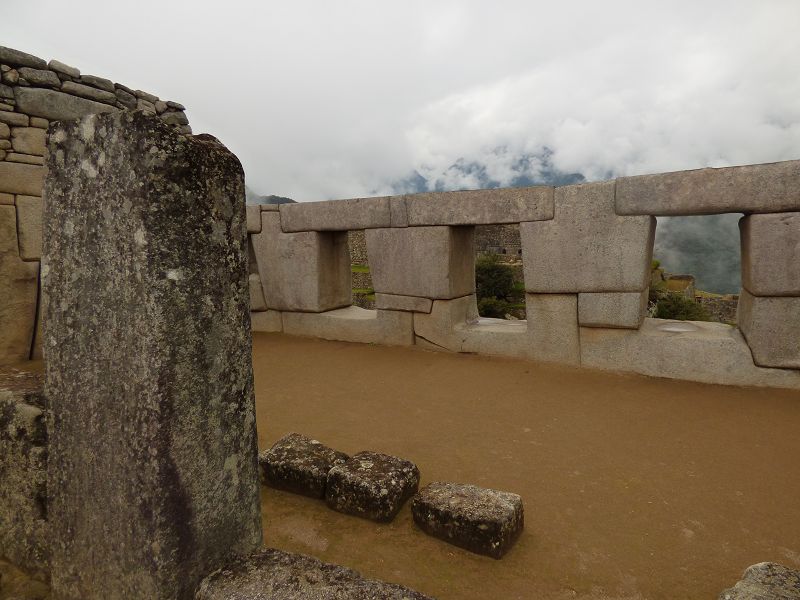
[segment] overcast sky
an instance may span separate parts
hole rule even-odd
[[[259,193],[289,196],[301,201],[384,193],[414,170],[453,189],[474,186],[469,176],[446,171],[458,159],[485,164],[493,179],[507,183],[515,159],[550,148],[554,167],[595,179],[618,175],[800,158],[800,0],[543,2],[405,0],[401,2],[359,1],[190,1],[0,0],[0,44],[24,50],[185,104],[195,132],[211,132],[228,145],[244,163],[249,186]]]

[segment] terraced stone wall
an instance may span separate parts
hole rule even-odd
[[[52,121],[78,118],[88,114],[127,110],[139,110],[156,115],[184,133],[192,133],[183,106],[175,102],[161,100],[157,96],[141,90],[134,90],[105,78],[81,73],[79,69],[55,60],[50,61],[16,50],[0,46],[0,291],[0,365],[41,356],[38,339],[39,269],[42,239],[42,190],[45,172],[44,163],[47,129]]]
[[[511,356],[611,370],[716,383],[800,388],[800,160],[777,163],[619,178],[611,181],[566,186],[435,193],[272,206],[249,206],[248,227],[255,264],[250,281],[253,329],[347,341],[420,346],[437,350]],[[738,326],[704,322],[678,322],[645,318],[657,216],[722,214],[741,213],[742,289],[738,309]],[[476,306],[474,268],[476,227],[518,225],[524,265],[527,322],[479,318]],[[371,275],[376,295],[376,311],[353,306],[347,231],[364,230]]]

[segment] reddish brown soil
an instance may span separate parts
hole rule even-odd
[[[521,493],[526,509],[526,530],[516,546],[500,561],[478,556],[426,536],[414,527],[407,505],[392,524],[380,525],[329,511],[322,502],[264,488],[262,494],[267,544],[356,568],[368,576],[403,583],[443,600],[600,598],[711,599],[736,581],[746,566],[767,559],[800,568],[800,392],[716,386],[546,366],[523,361],[433,353],[420,350],[318,341],[271,334],[254,334],[254,354],[260,447],[266,447],[288,431],[302,432],[349,453],[369,448],[411,459],[420,466],[423,484],[437,479],[465,482]]]

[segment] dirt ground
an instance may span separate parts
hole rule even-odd
[[[523,361],[313,340],[270,334],[254,334],[254,359],[260,447],[265,448],[287,432],[298,431],[348,453],[369,449],[399,455],[419,464],[423,484],[437,480],[464,482],[515,492],[524,497],[526,529],[516,546],[500,561],[475,555],[427,536],[415,528],[407,505],[392,524],[382,525],[332,512],[321,502],[262,487],[266,543],[271,546],[312,555],[355,568],[367,576],[402,583],[444,600],[608,598],[631,599],[712,599],[736,581],[748,565],[769,560],[800,568],[800,393],[783,390],[726,387],[541,365]]]

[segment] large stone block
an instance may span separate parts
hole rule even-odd
[[[254,332],[263,332],[267,333],[282,332],[283,328],[282,321],[282,312],[271,310],[260,312],[251,312],[251,330]]]
[[[114,112],[119,109],[111,105],[49,89],[28,87],[15,87],[15,97],[18,110],[28,115],[40,117],[51,120],[64,120],[77,119],[86,115],[98,113]]]
[[[133,112],[117,112],[54,125],[51,129],[45,200],[43,275],[45,310],[46,395],[53,420],[48,471],[53,550],[51,559],[53,595],[63,600],[192,598],[202,577],[262,545],[250,334],[243,170],[237,158],[211,136],[184,137],[160,120]]]
[[[800,369],[800,297],[760,297],[752,295],[746,290],[742,290],[738,306],[738,324],[752,352],[755,364],[765,367]]]
[[[251,312],[259,312],[267,310],[266,302],[264,297],[261,279],[258,273],[249,273],[249,284],[250,308]]]
[[[246,206],[247,222],[247,227],[248,233],[259,233],[262,227],[261,220],[261,206],[250,204]]]
[[[536,293],[621,292],[639,292],[648,287],[655,229],[655,219],[651,217],[621,217],[614,213],[614,181],[558,187],[555,191],[555,220],[525,223],[520,225],[523,250],[526,291]]]
[[[648,290],[637,293],[582,293],[578,295],[578,317],[579,325],[590,327],[625,328],[637,329],[641,324],[647,312]]]
[[[373,284],[376,293],[423,297],[434,299],[452,299],[475,292],[474,227],[455,227],[438,226],[430,227],[388,228],[367,230],[365,234]]]
[[[41,374],[6,368],[0,372],[0,482],[0,558],[4,558],[18,566],[41,575],[48,573],[49,541],[47,522],[47,435],[46,405],[42,390]]]
[[[337,231],[360,230],[370,228],[391,227],[391,220],[390,197],[376,197],[316,202],[309,202],[282,204],[279,208],[281,216],[281,226],[284,232],[320,231]]]
[[[378,309],[397,310],[412,312],[430,313],[432,306],[432,300],[428,298],[423,298],[412,296],[404,296],[388,294],[379,294],[376,294],[376,306]]]
[[[722,323],[673,321],[646,318],[639,330],[621,329],[580,328],[581,362],[583,366],[607,370],[631,372],[657,377],[697,381],[716,384],[779,387],[800,389],[800,373],[784,369],[759,368],[754,364],[750,349],[738,329]]]
[[[27,261],[41,259],[42,241],[42,197],[18,195],[16,199],[19,243],[20,258]]]
[[[0,162],[0,191],[7,193],[38,196],[41,196],[45,172],[45,167],[20,163],[4,162]]]
[[[281,312],[284,333],[332,340],[389,345],[413,345],[413,315],[407,312],[376,310],[368,310],[355,306],[319,313]]]
[[[718,600],[796,600],[800,598],[800,569],[791,569],[777,563],[765,562],[750,566],[745,571],[741,580],[731,588],[724,591],[718,596]]]
[[[410,195],[405,197],[409,226],[442,225],[479,225],[501,223],[513,223],[553,219],[554,212],[553,188],[548,186],[494,189],[447,192],[433,192]]]
[[[43,156],[46,144],[46,130],[33,127],[23,127],[21,128],[14,128],[11,130],[12,146],[15,152],[39,156]]]
[[[283,233],[280,228],[280,213],[261,211],[262,232],[251,235],[266,302],[268,308],[286,311],[322,312],[351,305],[351,273],[346,232],[317,232]]]
[[[535,360],[576,365],[580,364],[580,341],[578,319],[578,296],[574,294],[526,294],[526,307],[528,342],[530,346],[530,356]]]
[[[0,45],[0,63],[17,67],[28,67],[38,69],[47,69],[47,62],[38,57],[21,51],[6,47]]]
[[[400,585],[365,579],[357,572],[344,567],[322,562],[313,557],[289,553],[273,549],[265,549],[249,557],[236,561],[225,568],[209,575],[202,583],[197,593],[196,600],[434,600],[427,596]]]
[[[622,215],[652,215],[657,216],[765,212],[800,211],[800,160],[775,163],[721,168],[713,168],[619,178],[617,182],[616,213]]]
[[[800,212],[787,213],[750,215],[740,220],[742,274],[742,286],[755,296],[800,296]]]
[[[0,365],[30,359],[36,315],[39,262],[24,262],[19,255],[16,208],[12,205],[0,205],[0,289],[2,293],[0,304]]]

